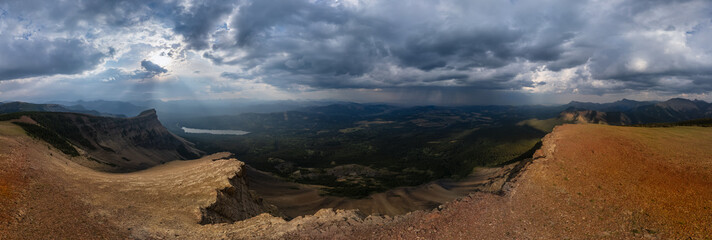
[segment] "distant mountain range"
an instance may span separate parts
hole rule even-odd
[[[563,106],[567,107],[563,114],[575,114],[579,119],[594,123],[600,122],[615,125],[643,124],[652,123],[676,122],[704,118],[712,118],[712,103],[708,103],[700,100],[691,100],[680,98],[674,98],[663,102],[640,102],[626,99],[612,103],[599,104],[597,103],[573,102]]]
[[[80,101],[69,102],[65,101],[55,101],[50,103],[57,104],[68,106],[73,106],[69,109],[73,109],[76,107],[84,109],[90,110],[121,116],[129,117],[136,116],[140,113],[146,110],[150,109],[150,107],[141,106],[133,104],[128,102],[116,101],[108,101],[102,100],[88,101],[84,101],[80,100]]]
[[[70,106],[66,106],[58,104],[38,104],[22,102],[8,102],[6,103],[0,103],[0,114],[19,112],[65,112],[80,113],[98,116],[121,117],[126,117],[123,115],[117,115],[99,112],[99,111],[87,109],[82,106],[78,105]]]
[[[198,116],[226,116],[244,113],[270,113],[292,111],[348,117],[364,117],[384,114],[407,115],[419,114],[438,115],[444,114],[448,115],[472,112],[499,112],[511,119],[536,117],[541,119],[553,117],[562,112],[569,115],[561,117],[576,118],[580,122],[605,123],[619,125],[673,122],[704,118],[712,118],[712,103],[699,100],[690,100],[682,98],[674,98],[666,101],[639,101],[624,99],[609,103],[597,103],[573,101],[567,104],[556,106],[462,106],[457,107],[433,106],[402,107],[384,104],[365,104],[346,102],[300,102],[296,101],[246,102],[240,103],[232,101],[222,102],[218,101],[212,102],[179,101],[130,103],[131,102],[97,100],[93,101],[56,101],[46,104],[40,104],[20,102],[10,102],[0,103],[0,114],[7,113],[29,111],[54,112],[70,112],[88,114],[97,116],[124,117],[136,116],[141,112],[150,108],[158,108],[162,113],[162,119],[173,119]]]
[[[595,111],[614,112],[621,112],[630,110],[639,107],[649,105],[653,105],[659,102],[653,101],[636,101],[627,99],[623,99],[618,101],[610,103],[599,103],[583,102],[573,101],[563,106],[567,108],[574,107],[572,108],[591,110]]]
[[[712,118],[712,104],[699,100],[690,100],[682,98],[675,98],[661,102],[655,101],[639,101],[624,99],[609,103],[597,103],[573,101],[564,105],[547,107],[537,106],[463,106],[459,107],[425,106],[402,108],[380,104],[362,104],[350,103],[304,108],[299,111],[320,113],[334,115],[371,116],[387,113],[391,115],[460,115],[470,112],[486,112],[491,113],[498,112],[504,115],[500,120],[536,117],[541,119],[559,113],[560,117],[568,121],[622,125],[656,123],[674,122],[705,118]]]

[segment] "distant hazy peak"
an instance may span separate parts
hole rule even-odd
[[[657,106],[677,111],[692,111],[704,109],[710,104],[706,102],[698,100],[693,101],[688,99],[680,98],[674,98],[667,101],[656,104]]]
[[[632,104],[639,103],[645,103],[643,102],[624,98],[620,100],[613,103],[634,103]]]

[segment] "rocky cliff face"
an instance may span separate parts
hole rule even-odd
[[[222,189],[218,190],[215,201],[208,206],[200,209],[201,215],[200,224],[232,223],[238,221],[244,220],[258,215],[264,213],[268,213],[274,216],[282,217],[284,215],[279,212],[277,207],[266,202],[259,196],[254,191],[250,191],[245,177],[244,163],[240,162],[235,159],[227,159],[227,161],[235,161],[240,168],[239,171],[235,171],[234,175],[229,177],[229,186]]]
[[[619,125],[627,125],[631,123],[631,121],[625,114],[618,112],[606,112],[587,110],[568,109],[560,114],[560,119],[561,119],[567,122],[582,123],[594,123],[598,124]]]
[[[57,133],[79,148],[86,159],[81,164],[98,170],[116,172],[129,172],[144,169],[174,160],[194,159],[204,154],[187,141],[169,132],[160,122],[154,110],[148,110],[135,117],[129,118],[120,118],[100,117],[82,114],[68,113],[28,113],[28,116],[34,120],[40,125]]]

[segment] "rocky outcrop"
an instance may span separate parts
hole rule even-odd
[[[560,119],[566,122],[579,123],[593,123],[597,124],[618,125],[627,125],[631,123],[631,120],[624,114],[620,112],[605,112],[570,108],[560,113]]]
[[[229,178],[230,186],[219,190],[216,197],[215,202],[204,208],[200,208],[201,216],[200,224],[232,223],[238,221],[244,220],[258,215],[264,213],[268,213],[273,216],[283,216],[278,211],[277,207],[266,202],[253,191],[249,190],[245,179],[243,167],[235,175]],[[244,166],[244,163],[239,163]]]

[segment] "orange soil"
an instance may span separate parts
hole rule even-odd
[[[37,151],[29,146],[36,147],[33,141],[24,137],[20,142],[0,135],[0,140],[3,144],[0,149],[0,183],[1,189],[5,189],[0,200],[0,239],[42,239],[50,236],[55,239],[97,239],[120,238],[128,236],[120,230],[109,227],[105,219],[89,214],[89,207],[78,198],[64,189],[66,182],[56,176],[48,174],[40,168],[28,153]]]
[[[323,233],[307,232],[292,234],[292,238],[407,239],[567,239],[675,238],[709,239],[712,235],[712,128],[687,127],[665,128],[642,128],[586,125],[563,125],[544,139],[544,147],[537,153],[538,157],[525,171],[505,197],[482,193],[448,204],[442,211],[416,212],[390,223],[373,226],[356,226]]]
[[[2,144],[0,147],[0,159],[8,159],[3,161],[3,164],[0,164],[0,230],[2,230],[12,219],[16,217],[13,213],[15,207],[19,201],[20,194],[17,192],[28,184],[23,177],[22,173],[25,168],[25,164],[22,164],[14,159],[9,159],[8,156],[14,152],[12,148],[13,146]]]

